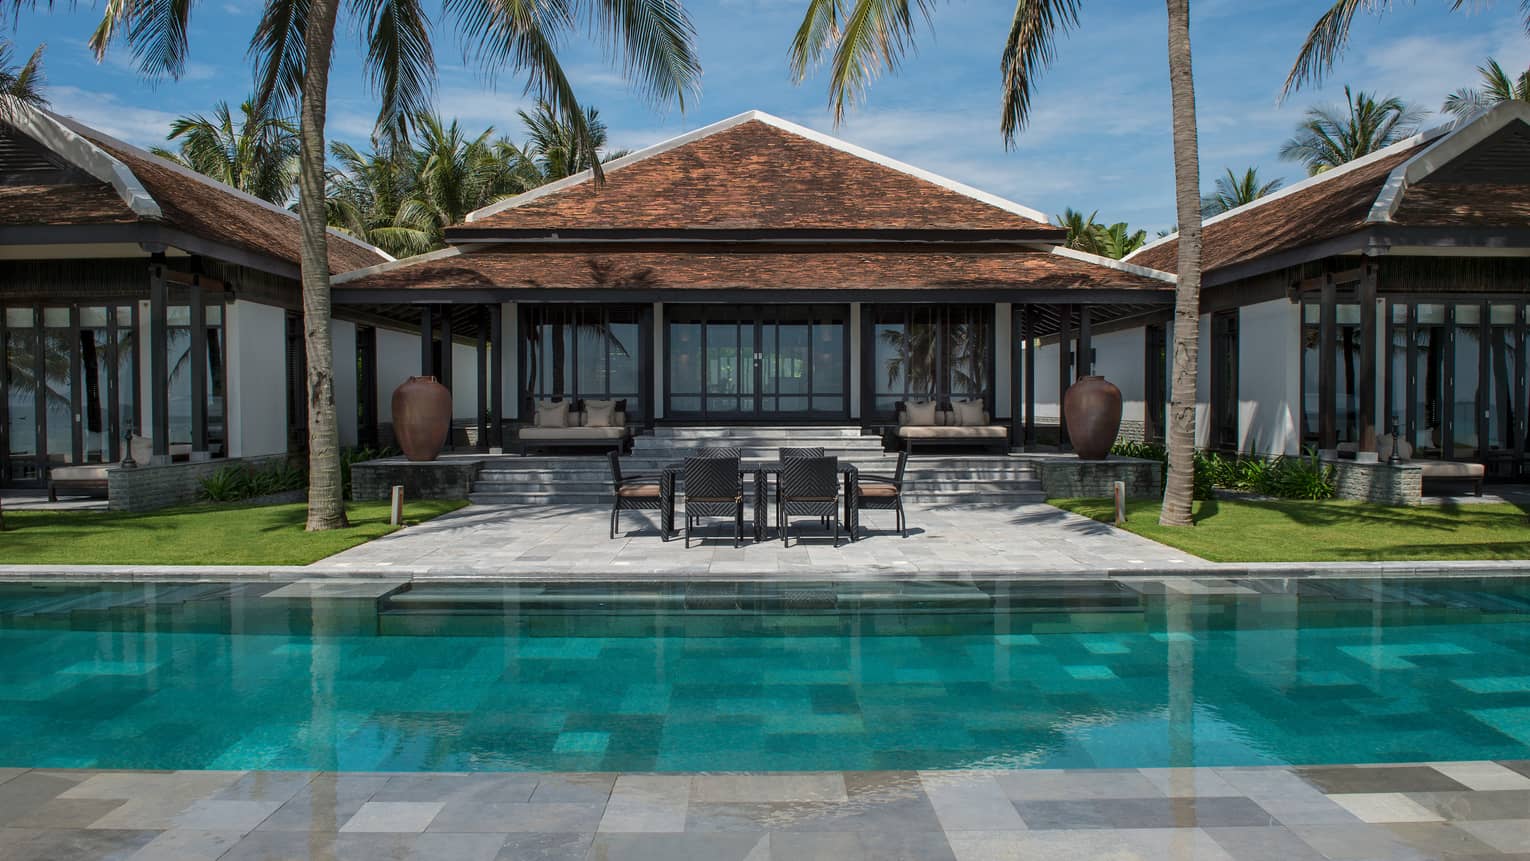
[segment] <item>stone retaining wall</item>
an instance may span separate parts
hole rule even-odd
[[[144,465],[128,469],[119,466],[108,470],[108,509],[121,511],[147,511],[198,502],[201,497],[201,479],[229,466],[262,468],[287,460],[287,454],[260,457],[237,459],[219,459],[148,466]]]
[[[1103,461],[1084,461],[1071,454],[1045,455],[1031,454],[1022,457],[1033,463],[1047,498],[1088,498],[1111,497],[1114,492],[1114,481],[1125,481],[1127,498],[1157,499],[1162,497],[1161,475],[1162,465],[1154,460],[1112,456]]]
[[[1353,460],[1325,459],[1324,463],[1335,467],[1335,497],[1341,499],[1399,506],[1421,505],[1422,487],[1422,466],[1412,463],[1390,465],[1384,462],[1365,463]]]
[[[428,462],[411,462],[401,457],[362,462],[352,466],[352,492],[354,500],[387,500],[394,485],[403,485],[406,499],[466,499],[483,462],[479,457],[467,458],[448,457]]]

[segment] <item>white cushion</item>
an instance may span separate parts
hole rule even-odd
[[[970,401],[958,401],[953,403],[952,416],[954,420],[952,425],[965,427],[982,426],[988,424],[981,399]]]
[[[52,480],[61,481],[107,481],[107,470],[116,464],[96,464],[92,465],[61,467],[54,467],[49,470],[49,476]]]
[[[1002,439],[1007,437],[1008,431],[1002,426],[989,425],[989,426],[907,426],[898,428],[897,434],[900,438],[911,439]]]
[[[614,426],[615,409],[615,400],[585,400],[582,425],[589,427],[609,427]]]
[[[904,424],[908,426],[935,426],[937,422],[937,404],[932,401],[911,401],[904,404]]]
[[[559,440],[622,439],[626,432],[624,427],[524,427],[519,430],[519,438],[526,440]]]
[[[534,417],[534,426],[541,428],[562,428],[569,425],[569,409],[570,405],[568,401],[537,401]]]

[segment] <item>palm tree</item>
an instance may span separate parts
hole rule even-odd
[[[1344,107],[1310,107],[1296,134],[1282,145],[1280,152],[1282,158],[1304,164],[1311,176],[1377,151],[1412,135],[1424,114],[1421,110],[1411,107],[1395,96],[1378,101],[1372,93],[1354,92],[1346,85]]]
[[[211,117],[198,114],[182,116],[173,121],[167,139],[181,142],[177,152],[155,147],[154,153],[252,195],[284,207],[291,197],[297,170],[298,140],[296,127],[288,120],[273,116],[257,107],[253,101],[247,100],[240,105],[240,119],[236,124],[228,103],[221,101],[216,104]]]
[[[10,96],[22,104],[38,108],[44,107],[49,103],[42,90],[45,81],[42,69],[42,58],[47,45],[41,43],[21,66],[15,65],[13,59],[14,44],[8,39],[0,39],[0,95]]]
[[[1114,259],[1122,259],[1141,247],[1146,241],[1147,235],[1145,230],[1132,231],[1126,222],[1117,222],[1105,227],[1099,227],[1095,241],[1095,253]]]
[[[555,181],[589,169],[594,165],[620,157],[625,152],[603,153],[608,141],[608,129],[593,106],[586,111],[585,125],[588,130],[587,136],[580,136],[579,131],[561,119],[546,102],[539,102],[531,113],[524,110],[518,112],[529,138],[523,150],[539,170],[545,182]]]
[[[1215,183],[1215,192],[1202,198],[1202,214],[1206,217],[1214,216],[1246,204],[1270,194],[1283,186],[1283,181],[1278,178],[1263,183],[1258,175],[1258,168],[1250,166],[1241,177],[1235,174],[1230,168],[1226,169],[1224,176],[1217,179]]]
[[[1056,225],[1066,229],[1067,233],[1064,243],[1065,247],[1096,254],[1098,232],[1102,226],[1095,221],[1097,210],[1086,215],[1069,207],[1060,215],[1053,216]]]
[[[1319,18],[1306,38],[1283,87],[1283,97],[1290,95],[1307,82],[1320,84],[1335,64],[1348,43],[1350,28],[1355,15],[1361,11],[1383,14],[1391,9],[1393,0],[1335,0],[1334,4]],[[1477,5],[1469,0],[1448,0],[1453,12]],[[1520,0],[1525,20],[1525,29],[1530,33],[1530,2]]]
[[[1180,227],[1173,379],[1168,473],[1161,522],[1168,525],[1190,525],[1193,490],[1193,446],[1198,349],[1201,234],[1198,145],[1189,33],[1189,0],[1166,0],[1177,210]],[[895,71],[914,40],[917,17],[928,22],[935,8],[934,0],[808,0],[805,16],[790,46],[791,71],[799,83],[811,70],[826,61],[830,71],[829,102],[836,122],[842,120],[846,106],[864,97],[872,81],[883,72]],[[1000,61],[1003,95],[1000,110],[1000,133],[1008,147],[1029,118],[1034,81],[1053,59],[1056,38],[1078,25],[1083,0],[1018,0]]]
[[[1523,72],[1516,78],[1511,78],[1494,58],[1489,57],[1484,65],[1477,67],[1482,81],[1480,88],[1461,88],[1448,95],[1442,107],[1442,111],[1461,117],[1469,116],[1481,110],[1503,102],[1513,101],[1530,102],[1530,70]]]
[[[329,74],[341,0],[267,0],[251,44],[256,70],[258,104],[281,116],[297,110],[299,121],[299,210],[302,226],[301,272],[307,364],[310,475],[307,530],[345,527],[330,331],[331,303],[327,243],[325,119]],[[526,88],[548,102],[588,142],[587,120],[555,52],[560,40],[582,25],[609,41],[640,94],[656,104],[676,103],[683,111],[686,96],[699,89],[700,69],[694,48],[694,29],[679,0],[548,0],[534,4],[501,0],[445,0],[445,10],[469,56],[481,62],[491,78],[503,67],[524,76]],[[353,0],[346,4],[366,45],[365,72],[381,99],[377,128],[397,140],[403,137],[411,121],[427,112],[435,81],[432,23],[421,0]],[[185,69],[194,0],[110,0],[89,42],[99,61],[119,35],[131,42],[142,71],[149,76],[179,77]],[[9,0],[15,12],[36,6],[39,0]]]

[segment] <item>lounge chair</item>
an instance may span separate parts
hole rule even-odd
[[[662,505],[659,479],[648,476],[623,476],[620,464],[620,454],[615,451],[609,451],[608,456],[611,468],[614,497],[610,528],[610,538],[615,540],[619,523],[619,512],[626,510],[659,510]]]

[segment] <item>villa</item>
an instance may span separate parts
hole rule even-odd
[[[900,401],[977,399],[1014,450],[1066,445],[1057,394],[1080,376],[1101,373],[1124,391],[1123,437],[1163,439],[1176,240],[1168,236],[1121,262],[1073,251],[1044,214],[760,112],[748,112],[606,163],[603,185],[585,172],[480,210],[447,231],[448,249],[400,261],[334,230],[336,383],[344,445],[390,442],[390,392],[412,374],[434,375],[451,389],[459,449],[512,450],[538,399],[616,399],[637,432],[668,426],[845,426],[873,434],[896,426]],[[1237,452],[1372,451],[1394,417],[1418,458],[1485,463],[1491,477],[1519,477],[1526,450],[1526,267],[1530,112],[1508,104],[1470,120],[1432,130],[1207,222],[1199,444]],[[4,363],[0,484],[38,487],[59,467],[120,462],[130,434],[151,440],[153,463],[268,457],[303,450],[306,425],[295,217],[72,121],[29,110],[5,125],[0,198]]]

